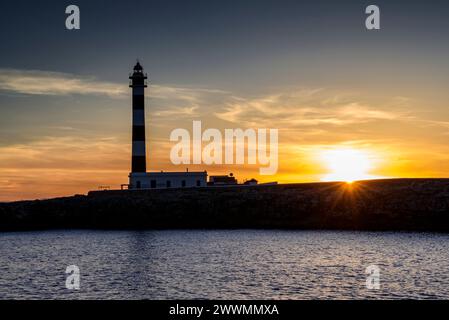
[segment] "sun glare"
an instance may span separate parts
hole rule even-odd
[[[345,149],[335,149],[322,152],[321,159],[328,169],[329,173],[324,176],[322,180],[325,181],[343,181],[350,183],[359,180],[373,179],[376,178],[368,173],[373,168],[372,161],[367,153],[362,151],[349,148]]]

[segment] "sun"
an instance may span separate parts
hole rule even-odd
[[[368,173],[373,167],[373,162],[367,152],[350,148],[339,148],[337,149],[323,151],[320,156],[321,159],[327,167],[329,173],[324,176],[322,180],[325,181],[344,181],[348,183],[351,183],[358,180],[364,180],[376,178]]]

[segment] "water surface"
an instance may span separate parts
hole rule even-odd
[[[401,299],[449,299],[449,235],[425,233],[383,233],[304,231],[258,231],[250,230],[228,231],[188,231],[147,231],[143,232],[117,231],[55,231],[20,233],[0,233],[0,299],[317,299]],[[75,292],[65,289],[66,269],[70,265],[78,265],[81,273],[81,289]],[[365,283],[366,279],[365,268],[373,263],[381,269],[381,286],[379,290],[367,290]]]

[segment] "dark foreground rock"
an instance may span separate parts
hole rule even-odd
[[[247,187],[226,187],[218,188],[92,192],[88,195],[37,201],[29,201],[0,204],[0,231],[67,228],[122,229],[230,228],[326,229],[359,230],[393,230],[449,232],[449,179],[398,179],[357,182],[351,185],[343,183],[324,183]]]

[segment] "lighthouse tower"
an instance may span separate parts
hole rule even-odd
[[[138,61],[134,68],[133,73],[129,78],[132,91],[132,168],[129,177],[129,189],[133,190],[140,189],[186,188],[203,187],[207,186],[207,171],[199,172],[163,172],[147,172],[146,167],[145,111],[145,88],[147,88],[147,75],[143,73],[143,68]]]
[[[138,61],[134,68],[133,73],[129,78],[130,80],[130,88],[132,88],[132,167],[130,177],[135,176],[139,176],[146,173],[146,148],[145,125],[145,88],[147,88],[147,75],[143,73],[143,68]],[[130,179],[130,188],[135,189],[139,189],[142,187],[139,181],[136,185],[132,185],[133,179]]]

